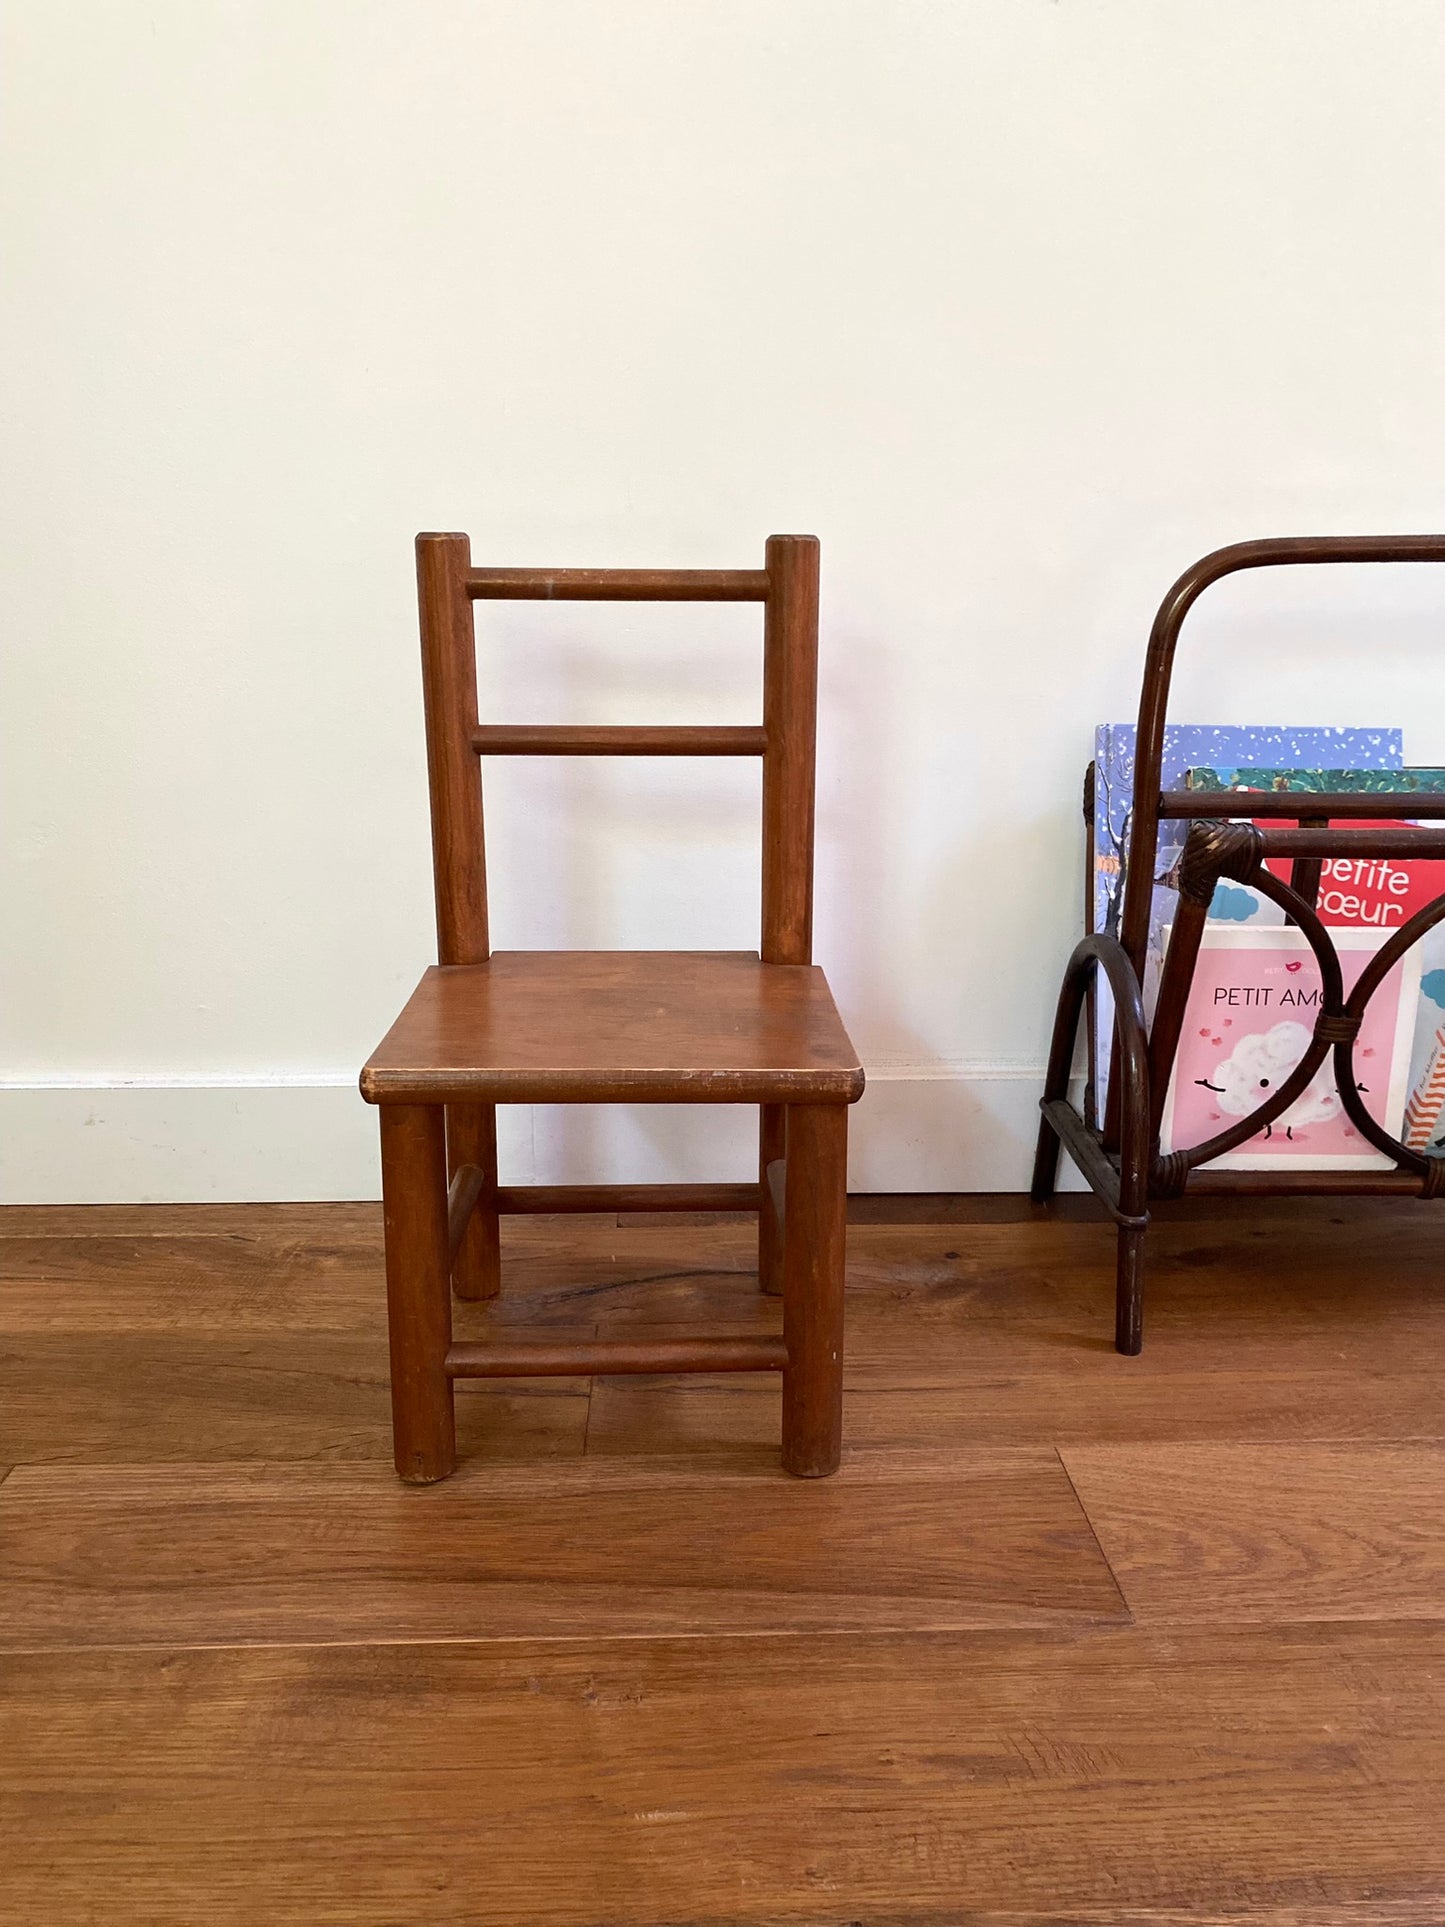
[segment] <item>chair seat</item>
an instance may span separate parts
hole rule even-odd
[[[484,964],[431,968],[361,1073],[361,1092],[369,1102],[651,1102],[842,1103],[860,1097],[865,1076],[819,967],[765,964],[752,952],[546,952],[497,952]]]

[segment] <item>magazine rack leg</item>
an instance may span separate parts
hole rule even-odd
[[[1038,1204],[1051,1204],[1055,1199],[1062,1144],[1061,1138],[1045,1113],[1041,1117],[1030,1189],[1031,1201]]]
[[[1118,1353],[1128,1356],[1138,1355],[1142,1349],[1143,1283],[1144,1277],[1144,1243],[1148,1226],[1120,1226],[1117,1231],[1115,1348]]]
[[[1060,992],[1044,1093],[1031,1193],[1034,1202],[1049,1203],[1055,1195],[1060,1150],[1066,1146],[1078,1168],[1107,1207],[1117,1227],[1116,1296],[1116,1350],[1131,1356],[1141,1351],[1144,1242],[1148,1227],[1148,1181],[1151,1143],[1147,1043],[1138,981],[1118,942],[1104,935],[1085,937],[1071,957]],[[1102,1134],[1088,1125],[1067,1096],[1079,1024],[1094,971],[1104,969],[1114,996],[1117,1046],[1114,1074],[1119,1080],[1121,1136],[1117,1163],[1104,1148]]]

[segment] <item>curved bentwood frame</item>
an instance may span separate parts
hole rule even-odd
[[[1368,818],[1397,819],[1404,807],[1416,818],[1445,818],[1445,794],[1371,794],[1277,792],[1249,796],[1250,822],[1219,820],[1218,793],[1160,790],[1163,742],[1176,645],[1186,614],[1209,584],[1240,570],[1291,565],[1381,562],[1445,562],[1445,535],[1271,539],[1234,544],[1202,557],[1171,587],[1153,622],[1141,694],[1136,747],[1132,837],[1126,856],[1120,936],[1088,935],[1068,964],[1057,1010],[1032,1187],[1036,1203],[1053,1198],[1062,1146],[1109,1210],[1118,1230],[1116,1348],[1133,1355],[1142,1344],[1143,1247],[1150,1200],[1178,1197],[1185,1191],[1258,1195],[1292,1193],[1445,1195],[1445,1158],[1428,1158],[1391,1135],[1367,1112],[1356,1087],[1353,1046],[1370,999],[1401,956],[1445,916],[1445,895],[1416,914],[1376,952],[1346,999],[1338,954],[1315,909],[1321,860],[1335,856],[1445,858],[1445,826],[1369,828]],[[1248,884],[1273,900],[1303,932],[1321,968],[1322,1004],[1309,1048],[1291,1077],[1247,1116],[1202,1144],[1160,1155],[1163,1110],[1210,901],[1222,876]],[[1394,1170],[1298,1172],[1199,1170],[1253,1136],[1300,1098],[1332,1049],[1341,1103],[1360,1134],[1394,1162]],[[1109,979],[1115,1007],[1109,1098],[1101,1129],[1079,1112],[1067,1094],[1081,1016],[1098,969]],[[1180,901],[1164,962],[1153,1026],[1146,1026],[1141,991],[1161,819],[1192,819],[1179,869]],[[1264,867],[1267,858],[1292,858],[1288,886]]]

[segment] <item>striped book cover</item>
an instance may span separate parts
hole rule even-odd
[[[1445,1026],[1441,1026],[1435,1033],[1426,1069],[1418,1081],[1406,1106],[1404,1141],[1409,1148],[1423,1150],[1429,1145],[1436,1131],[1445,1103]]]

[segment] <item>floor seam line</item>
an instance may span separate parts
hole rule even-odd
[[[1115,1587],[1128,1618],[1129,1626],[1138,1628],[1139,1623],[1135,1610],[1103,1545],[1094,1522],[1084,1502],[1060,1447],[1056,1443],[1053,1447],[1054,1454],[1089,1530],[1090,1535]]]

